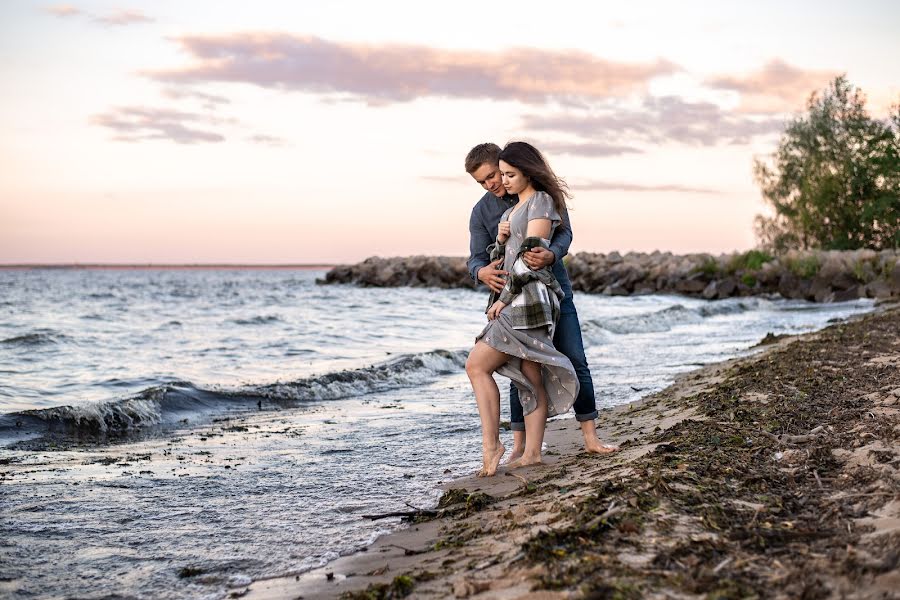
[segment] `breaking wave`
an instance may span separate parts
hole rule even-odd
[[[33,346],[50,344],[54,344],[64,339],[64,335],[53,330],[47,329],[41,329],[25,334],[0,340],[0,344],[10,346]]]
[[[429,352],[399,356],[386,362],[362,368],[329,373],[288,382],[251,386],[231,390],[201,389],[188,382],[174,382],[149,388],[130,398],[81,405],[22,411],[0,415],[0,443],[5,443],[23,435],[61,434],[112,437],[127,435],[153,428],[175,426],[186,418],[194,419],[234,408],[271,404],[288,407],[311,401],[330,400],[425,384],[443,375],[459,372],[464,366],[467,355],[465,351],[434,350]]]
[[[708,318],[723,315],[735,314],[761,308],[760,303],[766,301],[754,298],[735,302],[727,301],[712,303],[695,308],[688,308],[682,305],[678,304],[657,311],[604,319],[595,319],[586,321],[585,328],[592,337],[597,336],[593,329],[601,329],[611,333],[618,334],[654,333],[670,331],[674,327],[682,325],[699,323]]]

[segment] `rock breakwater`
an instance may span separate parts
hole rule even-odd
[[[791,251],[777,257],[757,250],[714,256],[704,253],[677,255],[667,252],[639,253],[577,253],[565,259],[574,290],[611,295],[672,293],[709,299],[720,299],[735,296],[771,295],[821,302],[844,301],[859,298],[885,299],[900,296],[900,250],[813,251]],[[415,287],[474,288],[475,284],[467,274],[465,258],[414,256],[389,258],[373,257],[354,265],[344,265],[333,268],[320,283],[350,283],[363,286],[382,287],[410,286]]]

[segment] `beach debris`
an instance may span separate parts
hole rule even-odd
[[[340,597],[341,600],[390,600],[409,596],[412,592],[417,582],[422,581],[427,581],[433,578],[435,574],[426,571],[416,576],[405,574],[396,576],[390,584],[380,583],[368,585],[364,590],[343,592]]]
[[[506,472],[505,475],[508,476],[513,477],[520,481],[522,485],[514,495],[525,495],[533,493],[538,489],[534,483],[529,481],[523,477],[517,474],[510,472]],[[549,452],[545,452],[544,455],[553,455]]]
[[[772,332],[768,332],[754,347],[758,347],[763,346],[774,344],[783,339],[790,337],[790,334],[773,334]]]
[[[492,582],[487,580],[461,579],[454,583],[453,589],[455,598],[465,598],[491,589]]]
[[[408,511],[392,511],[384,513],[366,515],[362,515],[363,519],[374,520],[378,520],[393,517],[400,517],[406,520],[415,520],[424,517],[434,517],[439,515],[439,511],[419,509]]]
[[[383,567],[377,568],[365,574],[367,576],[380,576],[390,570],[389,564],[385,564]]]

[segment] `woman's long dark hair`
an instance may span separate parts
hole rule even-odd
[[[566,199],[571,198],[568,186],[564,180],[555,175],[553,171],[539,150],[527,142],[509,142],[500,152],[499,159],[520,170],[530,181],[536,191],[543,191],[549,194],[553,200],[556,209],[563,219],[568,219]]]

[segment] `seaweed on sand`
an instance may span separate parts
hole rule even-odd
[[[888,544],[869,544],[861,561],[853,549],[862,543],[863,530],[852,522],[900,495],[897,443],[900,432],[897,411],[884,411],[875,419],[875,400],[880,393],[900,388],[900,371],[895,364],[872,359],[890,353],[900,358],[900,311],[891,311],[829,328],[811,339],[801,340],[731,368],[722,382],[682,402],[699,408],[700,415],[654,435],[655,450],[631,463],[631,474],[612,481],[597,482],[593,493],[579,502],[562,526],[535,534],[524,546],[524,562],[548,567],[537,583],[543,589],[578,589],[587,597],[636,597],[657,590],[672,590],[714,598],[770,597],[774,590],[791,597],[828,597],[836,580],[854,585],[900,561]],[[881,446],[867,453],[869,464],[851,464],[841,456],[877,441]]]

